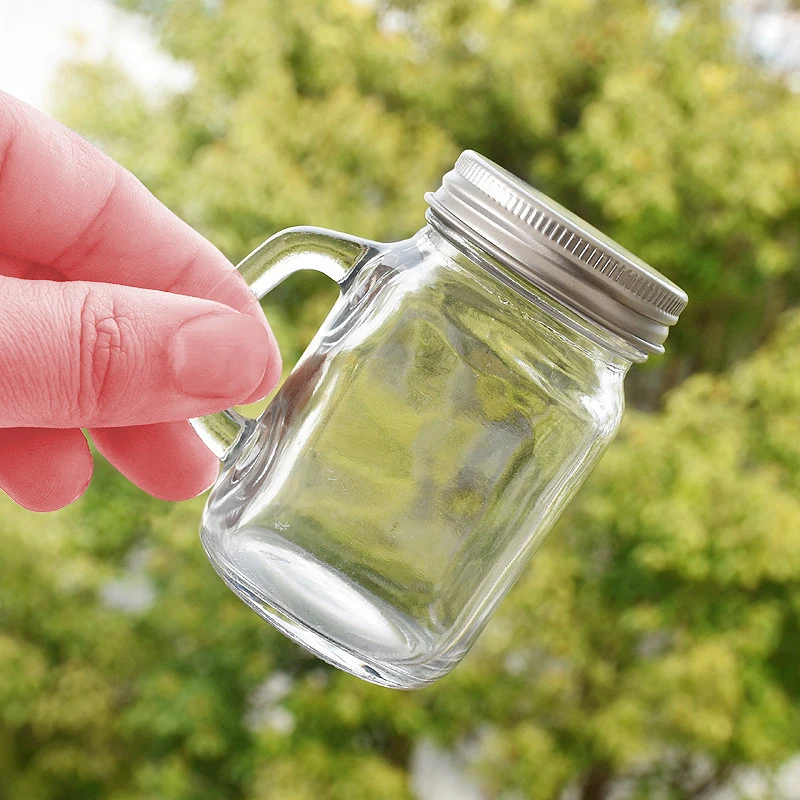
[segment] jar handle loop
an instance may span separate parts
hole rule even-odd
[[[385,244],[317,227],[304,226],[288,228],[273,235],[240,262],[236,267],[259,300],[295,272],[302,270],[313,270],[325,274],[339,285],[340,291],[344,291],[351,276],[356,274],[360,267],[385,250]],[[190,423],[206,445],[223,462],[235,452],[255,422],[230,409],[224,411],[192,419]]]

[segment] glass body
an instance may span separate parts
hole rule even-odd
[[[259,614],[326,661],[373,682],[402,689],[425,685],[446,673],[463,657],[538,545],[615,434],[623,409],[622,381],[634,354],[622,340],[584,321],[456,235],[446,237],[429,225],[411,239],[390,246],[347,276],[341,296],[293,372],[260,419],[249,424],[241,444],[225,465],[202,516],[201,539],[211,562],[226,582]]]

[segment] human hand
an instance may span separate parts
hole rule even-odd
[[[87,428],[98,450],[131,481],[160,499],[177,500],[197,495],[214,481],[219,464],[185,420],[264,397],[280,379],[280,355],[259,305],[233,266],[217,249],[161,204],[132,175],[67,128],[0,91],[0,487],[22,506],[37,511],[53,510],[74,501],[88,486],[92,470],[91,454],[81,428]]]

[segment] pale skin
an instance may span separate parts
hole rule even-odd
[[[83,429],[87,430],[98,450],[126,477],[153,496],[177,501],[198,495],[214,481],[219,465],[186,420],[263,397],[278,383],[281,367],[277,345],[257,301],[229,261],[210,243],[166,208],[132,175],[69,129],[0,91],[0,488],[24,508],[46,512],[68,505],[85,491],[92,475],[92,458]]]

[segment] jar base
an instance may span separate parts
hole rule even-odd
[[[253,610],[285,635],[328,663],[367,681],[389,688],[412,689],[428,685],[450,671],[462,657],[437,658],[434,654],[436,647],[433,634],[418,623],[347,579],[345,575],[317,561],[278,534],[260,529],[250,532],[245,528],[237,531],[234,539],[221,554],[216,537],[208,537],[218,545],[210,547],[201,529],[204,549],[215,570],[230,588]]]

